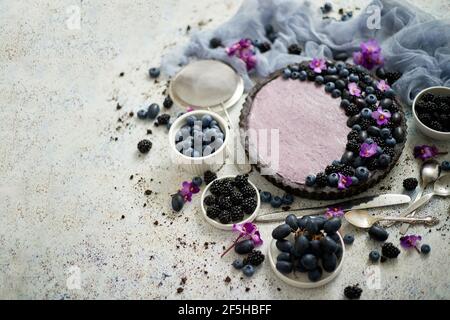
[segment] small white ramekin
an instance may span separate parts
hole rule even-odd
[[[226,147],[231,138],[230,136],[231,132],[228,123],[219,115],[217,113],[206,110],[199,110],[187,112],[174,121],[170,129],[168,135],[171,152],[171,159],[173,163],[184,170],[196,175],[203,175],[204,172],[208,170],[215,171],[219,170],[220,168],[225,162],[227,154]],[[216,151],[207,156],[194,158],[185,155],[179,152],[176,148],[175,136],[182,126],[186,125],[186,118],[193,115],[199,118],[206,114],[210,115],[218,124],[224,134],[224,141],[221,147]]]
[[[415,122],[420,131],[425,135],[431,138],[438,140],[450,141],[450,132],[441,132],[430,128],[421,122],[417,115],[415,110],[416,104],[419,100],[424,94],[429,93],[444,95],[450,96],[450,88],[441,86],[433,86],[435,87],[430,87],[423,90],[417,94],[413,102],[412,109]]]
[[[210,194],[209,189],[212,184],[215,180],[214,180],[205,187],[202,193],[201,200],[201,207],[203,216],[208,223],[215,227],[219,229],[226,230],[232,230],[233,224],[240,224],[254,221],[259,211],[261,203],[258,188],[249,180],[249,184],[254,188],[256,192],[257,204],[256,208],[252,214],[245,219],[241,221],[234,222],[230,224],[223,224],[216,220],[212,219],[207,216],[206,209],[204,202],[205,197]],[[228,175],[215,179],[233,178],[236,176],[234,175]]]

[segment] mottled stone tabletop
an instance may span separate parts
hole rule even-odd
[[[413,227],[410,232],[421,234],[433,250],[427,258],[414,251],[402,252],[397,261],[371,266],[368,262],[368,253],[380,245],[369,239],[366,233],[344,224],[344,232],[355,233],[355,243],[347,248],[347,255],[342,272],[333,282],[321,288],[306,290],[291,288],[277,279],[266,262],[252,278],[243,278],[241,273],[231,268],[234,252],[222,259],[218,256],[233,238],[231,233],[218,230],[205,223],[201,215],[198,195],[178,215],[170,210],[170,195],[191,175],[174,169],[168,156],[167,130],[129,115],[150,102],[162,103],[168,80],[150,81],[147,68],[159,65],[161,55],[186,41],[192,32],[217,26],[233,15],[241,1],[223,0],[179,1],[119,1],[66,0],[62,1],[3,1],[0,13],[0,119],[0,299],[342,299],[344,286],[359,283],[364,290],[362,299],[450,299],[449,210],[449,201],[441,198],[432,200],[420,213],[441,217],[442,223],[435,228]],[[416,131],[413,122],[409,121],[408,143],[399,163],[385,180],[367,193],[402,192],[401,181],[408,176],[418,176],[418,165],[411,155],[411,146],[430,141]],[[428,12],[442,17],[449,12],[449,1],[415,1]],[[138,155],[135,144],[146,136],[154,143],[151,152],[145,156]],[[249,177],[260,188],[283,194],[255,172]],[[265,250],[274,224],[260,224]],[[335,1],[335,7],[354,8],[357,1]],[[390,230],[390,239],[398,244],[398,226]],[[236,173],[235,166],[227,165],[218,174]],[[315,203],[296,198],[296,206]],[[382,211],[392,215],[400,212],[400,207]],[[230,112],[237,120],[241,103]],[[437,143],[438,147],[450,149],[450,144]],[[180,109],[173,107],[169,113],[176,114]],[[264,205],[263,212],[271,209]]]

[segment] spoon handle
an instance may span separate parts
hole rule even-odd
[[[424,189],[421,184],[420,186],[419,184],[417,194],[414,199],[409,205],[405,211],[400,214],[401,217],[406,216],[413,211],[416,210],[417,207],[415,207],[416,202],[421,198],[423,193]],[[397,221],[395,221],[385,224],[385,227],[390,227],[397,223]],[[407,226],[409,226],[409,224],[404,224]],[[411,212],[410,209],[413,208],[413,209]]]
[[[422,223],[431,226],[439,223],[439,219],[437,218],[428,216],[428,217],[423,218],[403,217],[380,217],[381,220],[386,220],[402,222],[410,224],[418,224]]]
[[[410,213],[414,213],[414,211],[421,207],[430,201],[431,199],[434,195],[434,193],[430,193],[421,197],[420,199],[413,203],[413,205],[406,210],[402,215],[402,216],[406,216]],[[400,229],[400,234],[406,234],[407,230],[408,232],[409,225],[405,224],[403,224]],[[411,217],[413,216],[412,214]]]

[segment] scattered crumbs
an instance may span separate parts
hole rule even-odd
[[[344,9],[342,8],[341,7],[338,11],[338,12],[341,16],[344,12]]]
[[[128,179],[133,180],[134,176],[135,175],[130,175],[130,178]]]
[[[277,291],[281,291],[281,288],[277,287]]]
[[[288,211],[292,208],[289,206],[283,206],[282,209],[284,211]]]
[[[248,288],[247,286],[245,289],[245,292],[249,292],[250,290],[249,286]]]
[[[228,284],[229,283],[231,282],[231,279],[228,275],[224,280],[224,282]]]
[[[208,249],[209,248],[209,244],[210,243],[206,242],[204,244],[205,249]]]
[[[147,203],[144,203],[143,205],[144,209],[147,205]]]
[[[121,72],[119,75],[119,77],[123,77],[124,76],[124,72]]]
[[[151,129],[147,129],[147,135],[148,135],[153,133]]]
[[[153,224],[156,226],[160,223],[156,220],[156,222],[155,220]]]
[[[186,33],[187,33],[191,30],[191,26],[189,24],[186,28]]]
[[[116,108],[116,110],[119,110],[123,107],[118,103],[117,103]]]
[[[178,288],[177,289],[177,293],[180,294],[185,290],[181,287],[180,287]]]
[[[132,111],[130,112],[129,113],[129,117],[133,117],[134,116],[134,112]]]
[[[185,285],[187,280],[187,277],[182,277],[181,280],[180,285]]]
[[[204,270],[204,274],[207,275],[208,273],[208,271],[206,270]]]
[[[122,221],[125,217],[123,214],[121,217]]]
[[[145,191],[145,195],[147,195],[147,196],[152,194],[152,191],[148,189],[146,190]]]

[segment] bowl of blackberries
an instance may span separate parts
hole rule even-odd
[[[301,288],[313,288],[321,286],[333,280],[341,271],[345,253],[344,241],[338,231],[341,226],[341,219],[337,217],[333,217],[329,219],[323,216],[310,216],[298,217],[293,214],[286,216],[285,223],[278,226],[273,230],[272,235],[273,239],[269,247],[268,256],[272,269],[281,280],[290,285]]]
[[[412,106],[414,118],[419,129],[422,133],[434,139],[450,141],[450,88],[446,87],[436,86],[437,87],[432,87],[422,90],[415,98]]]
[[[206,186],[202,194],[201,201],[201,206],[203,215],[207,222],[217,228],[224,230],[231,230],[234,224],[239,224],[252,221],[256,218],[260,205],[260,198],[258,195],[258,190],[254,184],[248,180],[248,175],[231,175],[218,178],[214,180]]]
[[[172,150],[172,159],[175,163],[183,165],[184,168],[191,173],[200,174],[208,170],[215,171],[224,163],[226,156],[226,145],[230,139],[229,127],[226,121],[218,114],[207,110],[197,110],[188,112],[179,117],[172,125],[169,132],[169,140]]]

